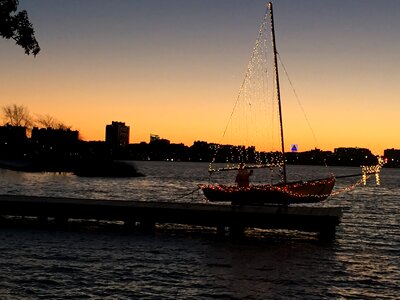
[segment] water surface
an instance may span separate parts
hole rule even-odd
[[[373,178],[369,179],[368,184],[333,197],[319,205],[328,206],[339,206],[344,208],[342,222],[337,229],[336,240],[331,242],[320,242],[311,234],[258,230],[246,231],[246,238],[239,240],[217,237],[211,229],[160,226],[154,233],[126,232],[119,226],[90,227],[86,226],[69,229],[56,229],[13,227],[0,227],[0,299],[224,299],[397,299],[400,292],[400,236],[399,229],[400,169],[383,169],[381,175],[381,186],[376,186]],[[197,189],[197,184],[208,182],[207,163],[135,162],[137,168],[148,176],[141,178],[80,178],[71,174],[27,173],[0,170],[0,194],[34,195],[123,200],[205,202],[204,197],[198,192],[183,196]],[[292,175],[305,174],[314,175],[319,172],[318,167],[288,166]],[[357,178],[346,178],[337,182],[337,190],[345,189],[355,182]],[[358,168],[331,168],[338,175],[358,173]],[[231,181],[227,174],[223,180]]]

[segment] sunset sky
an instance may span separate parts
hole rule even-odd
[[[20,9],[26,9],[42,51],[35,57],[25,55],[23,50],[11,40],[0,39],[0,105],[17,104],[26,106],[33,115],[50,115],[79,131],[84,140],[105,140],[105,125],[114,121],[122,121],[131,127],[130,143],[149,141],[149,134],[156,134],[175,143],[183,143],[189,146],[196,140],[215,142],[219,141],[237,96],[266,7],[266,1],[252,0],[144,0],[136,1],[114,0],[20,0]],[[305,151],[316,147],[325,150],[332,150],[336,147],[363,147],[371,149],[375,154],[382,154],[384,149],[400,147],[400,1],[338,0],[278,0],[273,2],[278,49],[317,140],[299,143],[299,151]],[[292,121],[293,112],[287,107],[298,104],[286,79],[282,79],[282,94],[288,145],[299,142],[293,131],[298,124]]]

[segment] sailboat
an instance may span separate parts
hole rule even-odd
[[[212,202],[230,202],[233,204],[247,205],[280,204],[285,205],[303,203],[313,203],[320,202],[326,199],[331,195],[335,182],[335,177],[331,174],[326,178],[303,181],[298,180],[290,182],[288,181],[284,154],[285,149],[283,124],[277,55],[272,3],[271,1],[268,5],[264,20],[269,16],[270,26],[270,32],[272,43],[272,50],[274,74],[274,82],[278,106],[281,148],[280,161],[277,163],[267,163],[256,165],[241,163],[236,165],[218,169],[218,171],[237,170],[238,174],[236,180],[237,184],[202,184],[198,186],[202,191],[207,199]],[[281,167],[282,171],[281,181],[276,183],[260,184],[249,184],[248,177],[252,174],[252,170],[266,167],[270,168],[273,166],[277,166]],[[255,50],[261,43],[257,40]],[[217,170],[209,168],[210,173]]]

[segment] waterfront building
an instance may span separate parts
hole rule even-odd
[[[130,127],[126,126],[124,122],[120,122],[112,121],[112,124],[106,125],[106,144],[107,144],[114,147],[124,147],[128,145],[129,145],[129,137]]]
[[[332,160],[331,159],[330,164],[335,165],[358,166],[365,165],[363,166],[372,165],[376,165],[378,162],[377,158],[370,150],[365,148],[351,147],[341,147],[336,149],[335,147]]]
[[[384,158],[386,161],[386,166],[389,167],[400,167],[400,149],[396,149],[392,148],[393,149],[388,149],[384,150]]]
[[[76,144],[79,140],[79,131],[67,129],[42,128],[34,127],[32,130],[31,140],[34,144],[45,145],[71,145]]]
[[[0,126],[0,159],[9,158],[18,158],[24,156],[26,146],[28,141],[27,134],[27,128],[22,126],[4,125],[6,126]]]
[[[22,126],[18,126],[6,125],[4,126],[0,126],[0,145],[5,145],[10,144],[15,145],[25,143],[27,139],[27,133],[26,135],[27,128]]]
[[[160,136],[155,134],[150,134],[150,143],[153,142],[160,140]]]

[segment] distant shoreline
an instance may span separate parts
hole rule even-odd
[[[30,160],[0,160],[0,168],[14,171],[29,172],[37,172],[72,173],[78,176],[87,177],[141,177],[145,175],[137,171],[135,166],[121,161],[105,160],[102,161],[98,160],[83,160],[70,162],[66,161],[60,161]]]
[[[137,171],[134,165],[126,162],[137,161],[139,160],[111,160],[89,159],[71,162],[65,161],[44,160],[14,159],[4,160],[3,158],[0,162],[0,168],[14,171],[38,173],[42,172],[61,173],[72,173],[78,176],[85,177],[141,177],[146,175]],[[286,165],[292,165],[317,166],[322,164],[293,164],[289,163]],[[345,167],[360,167],[362,166],[348,165],[338,165],[327,165],[332,167],[336,166]],[[400,166],[383,165],[384,168],[400,168]],[[167,162],[167,160],[150,160],[153,161],[163,161]],[[184,161],[173,161],[176,162],[186,162]]]

